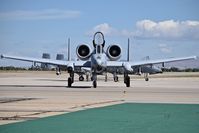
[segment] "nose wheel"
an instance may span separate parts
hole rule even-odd
[[[93,81],[93,87],[96,88],[97,86],[97,81],[95,81],[97,80]]]
[[[96,88],[97,86],[97,75],[98,74],[94,73],[92,74],[92,78],[91,78],[93,82],[93,87]]]

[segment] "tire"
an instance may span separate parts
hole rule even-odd
[[[93,87],[96,88],[97,86],[97,82],[95,81],[93,81]]]
[[[72,78],[70,76],[68,79],[68,87],[71,87],[72,83]]]
[[[126,78],[126,87],[130,87],[130,77],[128,75]]]
[[[114,81],[117,82],[118,82],[118,76],[116,76],[115,78],[114,76]]]
[[[145,81],[149,81],[149,78],[145,78]]]
[[[90,80],[89,79],[89,76],[87,74],[86,76],[86,81]]]
[[[80,76],[79,79],[79,81],[84,81],[84,77],[82,76]]]
[[[105,82],[107,82],[107,75],[105,75]]]

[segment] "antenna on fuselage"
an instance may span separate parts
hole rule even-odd
[[[70,38],[68,38],[68,61],[70,61],[71,60],[70,55]]]
[[[130,61],[130,39],[128,38],[127,53],[127,61]]]

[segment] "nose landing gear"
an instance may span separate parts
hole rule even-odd
[[[84,79],[83,75],[80,75],[79,77],[79,81],[84,81]]]
[[[71,87],[73,82],[74,82],[74,72],[70,72],[70,77],[68,79],[68,87]]]

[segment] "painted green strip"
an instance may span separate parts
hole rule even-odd
[[[105,107],[92,109],[81,111],[60,115],[29,121],[11,124],[4,125],[0,126],[0,133],[195,133],[199,131],[199,104],[147,104],[125,103],[127,104],[122,104]]]

